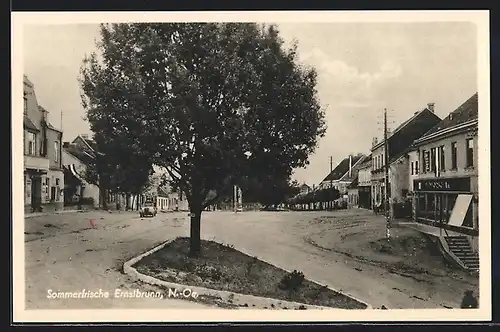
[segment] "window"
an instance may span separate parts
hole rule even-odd
[[[457,168],[457,142],[452,142],[451,145],[451,164],[452,162],[451,168],[452,170],[456,170]]]
[[[474,165],[473,159],[474,157],[474,152],[473,139],[467,139],[466,142],[466,167],[473,167]]]
[[[430,152],[430,157],[431,163],[430,161],[431,167],[430,171],[432,172],[436,172],[437,167],[436,162],[436,148],[432,148]]]
[[[445,170],[445,148],[444,146],[440,146],[438,152],[439,150],[439,170],[441,171]]]
[[[51,188],[50,200],[53,201],[57,200],[56,199],[56,188],[57,187],[53,186]]]
[[[58,141],[54,141],[54,160],[55,162],[59,162],[59,143]]]
[[[425,170],[426,164],[425,160],[426,156],[426,151],[424,150],[422,150],[422,162],[423,168],[422,170],[424,174],[426,170],[426,168]]]
[[[419,174],[419,162],[417,159],[415,162],[415,174]]]
[[[423,158],[422,163],[423,161],[423,173],[431,172],[430,171],[430,151],[423,150],[422,152]]]
[[[415,174],[414,169],[414,163],[412,160],[411,165],[411,175],[414,175]]]
[[[27,115],[28,104],[27,101],[26,94],[25,92],[23,97],[24,101],[24,105],[23,114],[26,115]]]
[[[35,155],[36,153],[36,136],[34,133],[28,132],[27,135],[27,154],[30,155]]]

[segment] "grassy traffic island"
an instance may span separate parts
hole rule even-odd
[[[140,273],[168,282],[194,287],[201,287],[210,289],[273,299],[310,305],[346,309],[366,309],[366,305],[348,296],[330,289],[325,285],[320,285],[306,279],[303,273],[299,271],[288,272],[254,257],[249,256],[237,250],[232,246],[218,243],[211,241],[202,240],[202,255],[198,258],[188,258],[189,244],[189,238],[180,237],[167,244],[161,249],[142,259],[132,266]],[[230,299],[224,302],[210,297],[200,295],[198,300],[202,302],[209,302],[218,306],[231,308],[242,307],[252,307],[256,309],[306,309],[305,306],[294,308],[280,302],[259,308],[258,305],[245,303],[235,303]]]

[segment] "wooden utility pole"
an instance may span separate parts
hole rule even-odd
[[[390,222],[389,193],[389,162],[388,139],[387,116],[387,109],[384,109],[384,193],[385,199],[384,204],[384,208],[386,219],[386,236],[388,240],[390,237],[390,230],[391,226]]]

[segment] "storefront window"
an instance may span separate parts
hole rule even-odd
[[[425,212],[426,210],[426,195],[424,194],[418,194],[417,203],[417,210],[420,212]]]
[[[449,194],[451,195],[447,195],[446,210],[447,218],[448,220],[452,212],[458,195],[456,194]]]

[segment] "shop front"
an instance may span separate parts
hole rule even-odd
[[[455,177],[453,178],[446,178],[414,180],[414,215],[415,221],[431,225],[445,230],[449,230],[472,236],[478,236],[478,225],[473,215],[477,215],[477,200],[471,189],[471,177]]]

